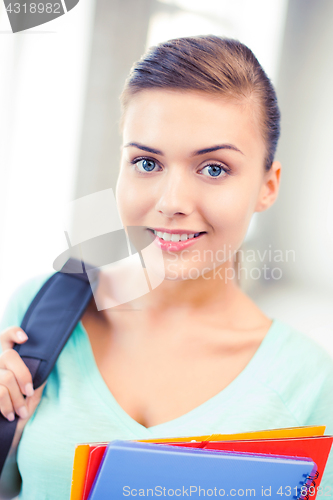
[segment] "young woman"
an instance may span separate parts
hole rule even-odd
[[[69,497],[75,443],[83,442],[239,432],[271,428],[316,424],[327,426],[327,433],[333,433],[333,361],[314,341],[283,322],[267,317],[239,287],[233,272],[233,257],[243,241],[253,213],[269,209],[278,195],[281,166],[274,158],[279,134],[279,111],[274,89],[252,52],[239,42],[214,36],[202,36],[171,40],[152,48],[133,66],[121,97],[123,112],[122,120],[123,146],[116,196],[123,226],[138,226],[144,235],[150,235],[162,252],[165,275],[163,282],[149,293],[126,304],[126,310],[98,310],[93,300],[62,352],[45,386],[33,392],[29,372],[17,353],[11,349],[14,342],[26,342],[26,336],[18,326],[30,302],[48,276],[38,277],[23,285],[10,301],[1,325],[0,388],[0,412],[10,420],[17,414],[21,417],[7,465],[8,477],[17,462],[22,481],[20,499],[60,499]],[[322,482],[325,492],[333,495],[333,465],[330,457]]]

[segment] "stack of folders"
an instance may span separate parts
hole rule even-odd
[[[331,494],[323,490],[320,484],[333,441],[333,436],[324,436],[325,426],[306,426],[233,434],[197,436],[139,441],[124,441],[118,440],[107,443],[90,443],[77,445],[74,458],[71,494],[70,500],[119,500],[126,497],[210,497],[257,497],[275,499],[294,499],[308,500]]]

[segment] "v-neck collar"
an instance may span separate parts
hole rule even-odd
[[[184,414],[171,420],[147,428],[131,417],[119,404],[107,386],[96,364],[89,338],[89,337],[81,321],[78,324],[79,330],[76,328],[77,335],[81,335],[80,344],[80,348],[76,352],[80,358],[83,375],[85,376],[85,383],[92,385],[93,390],[100,398],[102,403],[108,407],[120,421],[122,426],[126,426],[130,431],[142,438],[148,438],[152,435],[156,435],[156,431],[163,430],[163,435],[167,431],[168,427],[173,428],[178,425],[184,425],[185,421],[190,421],[203,414],[214,410],[214,407],[219,406],[224,399],[228,399],[232,391],[236,391],[243,386],[244,380],[248,382],[250,375],[260,367],[262,361],[268,360],[266,354],[270,349],[270,345],[281,325],[279,320],[272,318],[272,323],[270,327],[255,353],[245,367],[224,389],[201,404]]]

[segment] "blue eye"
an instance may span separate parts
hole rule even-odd
[[[144,171],[148,172],[153,171],[156,165],[155,161],[148,159],[142,159],[138,161],[137,160],[136,165],[139,166],[141,162],[141,166],[144,170]],[[139,170],[141,171],[140,168]]]
[[[204,174],[204,175],[212,177],[224,177],[224,175],[219,175],[223,172],[225,174],[229,173],[228,172],[227,169],[223,168],[221,165],[215,164],[209,164],[211,165],[206,165],[202,170],[203,172],[206,168],[209,173],[208,175],[206,174]]]

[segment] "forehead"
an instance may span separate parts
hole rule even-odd
[[[265,147],[260,127],[259,114],[256,104],[247,99],[226,98],[201,92],[152,89],[141,91],[131,97],[126,109],[123,124],[123,133],[124,143],[133,141],[167,150],[183,152],[187,150],[191,151],[214,144],[225,143],[233,144],[246,154],[252,157],[265,154]]]

